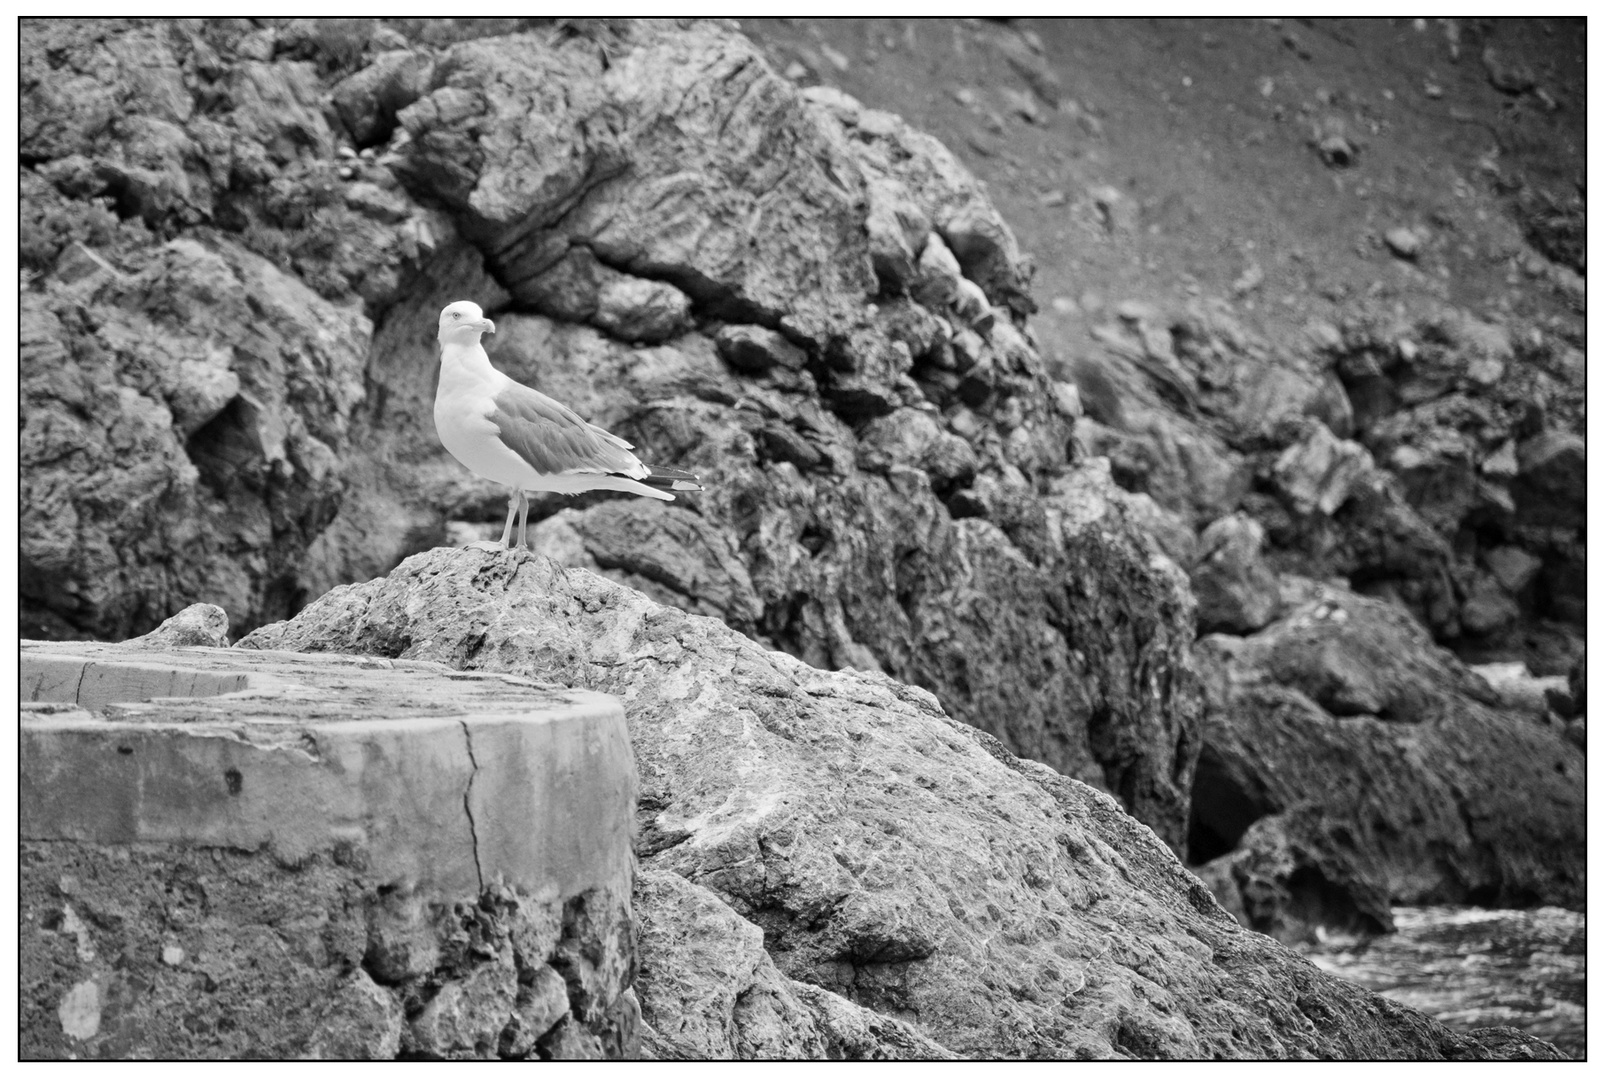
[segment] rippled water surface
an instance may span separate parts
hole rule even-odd
[[[1585,1057],[1586,939],[1583,914],[1551,906],[1532,910],[1500,910],[1442,907],[1394,908],[1397,933],[1361,943],[1329,941],[1301,950],[1319,967],[1428,1014],[1456,1030],[1507,1024],[1549,1041],[1574,1058]]]

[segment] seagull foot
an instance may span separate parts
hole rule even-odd
[[[469,543],[463,546],[468,549],[487,551],[500,551],[505,550],[504,545],[497,541],[487,540],[482,540]]]

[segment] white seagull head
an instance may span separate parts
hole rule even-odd
[[[481,333],[495,333],[494,323],[483,315],[481,308],[471,301],[464,300],[450,303],[441,311],[437,339],[442,344],[477,344]]]

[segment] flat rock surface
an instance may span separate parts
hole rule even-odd
[[[265,843],[290,861],[337,849],[362,853],[374,874],[410,888],[431,884],[472,892],[501,878],[530,890],[555,885],[566,893],[629,879],[628,833],[636,776],[617,702],[599,694],[563,689],[514,677],[469,675],[432,664],[359,657],[308,657],[211,648],[160,651],[102,643],[27,643],[22,650],[23,837],[112,843],[182,842],[255,848]]]

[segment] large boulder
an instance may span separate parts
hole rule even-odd
[[[1231,919],[1149,830],[1096,790],[1008,752],[994,738],[948,717],[930,693],[873,673],[821,671],[741,636],[718,622],[658,605],[633,590],[527,553],[442,548],[409,558],[386,578],[333,590],[291,620],[253,632],[239,647],[346,651],[441,661],[466,669],[505,671],[609,692],[624,701],[641,779],[637,850],[644,872],[635,898],[647,938],[638,984],[655,1052],[705,1057],[749,1047],[783,1055],[818,1044],[827,991],[963,1056],[1096,1058],[1307,1057],[1487,1057],[1489,1046],[1331,976]],[[719,955],[697,946],[694,970],[654,963],[686,923],[714,929]],[[924,1045],[904,1028],[852,1012],[875,1035],[872,1045],[919,1056]],[[739,919],[755,926],[781,979],[774,978]],[[704,888],[694,893],[660,876],[667,871]],[[1527,1053],[1553,1052],[1544,1043],[1517,1038]],[[664,1005],[683,991],[689,1016]]]
[[[1248,638],[1209,635],[1196,646],[1208,689],[1205,741],[1193,790],[1192,857],[1217,860],[1204,872],[1226,904],[1258,928],[1290,939],[1310,936],[1319,925],[1375,932],[1392,928],[1389,904],[1581,905],[1585,881],[1584,756],[1541,711],[1509,707],[1494,687],[1431,641],[1426,630],[1394,606],[1310,582],[1283,618]]]
[[[129,637],[197,599],[220,605],[237,626],[293,611],[295,573],[303,553],[336,514],[343,492],[341,459],[349,449],[352,417],[361,402],[369,323],[359,312],[331,305],[295,278],[223,237],[204,243],[183,237],[142,254],[136,274],[101,263],[70,283],[56,279],[22,295],[21,574],[24,623],[48,636]]]

